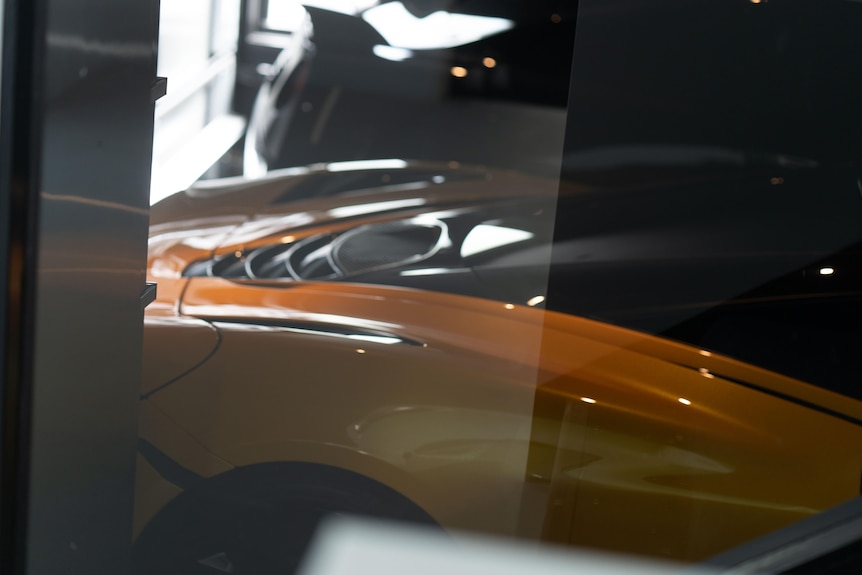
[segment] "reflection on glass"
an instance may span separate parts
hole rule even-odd
[[[451,75],[457,78],[465,78],[468,74],[468,70],[465,68],[460,66],[452,67],[450,71]]]
[[[372,49],[374,54],[383,59],[395,62],[400,62],[408,59],[413,56],[413,50],[385,45],[376,44]]]
[[[398,273],[402,276],[408,277],[427,276],[432,276],[444,274],[461,274],[470,270],[467,268],[421,268],[419,269],[403,270]]]
[[[378,0],[302,0],[302,2],[290,0],[277,0],[267,2],[267,12],[265,20],[266,26],[270,28],[287,31],[293,31],[301,24],[305,13],[301,9],[301,5],[319,8],[348,15],[356,15],[369,8],[378,4]]]
[[[537,295],[527,301],[527,305],[532,307],[540,304],[544,302],[545,300],[545,296],[541,295]]]
[[[421,50],[430,50],[451,48],[474,42],[512,28],[513,21],[503,18],[437,11],[418,19],[400,1],[386,3],[369,9],[362,13],[362,18],[374,27],[390,45],[402,48]]]
[[[329,210],[329,214],[334,218],[339,218],[350,217],[382,211],[400,209],[425,205],[426,200],[422,198],[410,198],[412,199],[396,200],[361,204],[350,206],[343,206]]]
[[[465,258],[498,248],[511,245],[528,240],[534,237],[533,233],[529,231],[488,224],[481,224],[476,226],[472,229],[464,240],[461,247],[461,256]]]
[[[341,172],[347,171],[370,170],[403,169],[409,167],[406,161],[398,159],[373,159],[371,160],[364,160],[337,162],[333,162],[326,164],[326,170],[330,172]]]

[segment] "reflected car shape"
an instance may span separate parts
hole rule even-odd
[[[558,148],[563,141],[577,7],[556,2],[480,2],[459,0],[444,2],[373,2],[334,11],[332,2],[306,6],[301,24],[299,14],[291,32],[280,36],[285,48],[266,59],[266,47],[257,46],[245,56],[248,72],[239,76],[241,109],[249,112],[249,129],[243,149],[243,174],[255,178],[271,170],[323,161],[352,160],[392,156],[468,162],[557,173]],[[261,80],[250,68],[265,72]]]
[[[258,181],[202,185],[153,206],[148,279],[158,283],[158,299],[147,308],[136,506],[136,555],[139,572],[281,572],[294,567],[318,519],[326,513],[355,513],[427,523],[455,534],[461,530],[696,561],[859,495],[862,474],[862,405],[855,399],[706,349],[557,309],[547,283],[591,253],[608,261],[579,269],[612,269],[604,278],[614,284],[645,243],[578,242],[557,230],[558,253],[550,247],[561,212],[596,202],[595,189],[510,172],[390,160],[292,169]],[[680,232],[687,242],[645,233],[641,237],[678,246],[670,265],[710,260],[700,237],[721,238],[722,226],[737,227],[720,218]],[[648,278],[637,287],[645,299],[621,317],[677,320],[679,311]],[[819,265],[817,258],[770,254],[762,263],[773,271]],[[738,287],[703,283],[710,291],[693,294],[699,305]],[[761,181],[757,173],[741,177],[738,188]],[[802,182],[822,175],[788,174]]]

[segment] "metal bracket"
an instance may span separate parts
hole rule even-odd
[[[157,284],[152,282],[147,282],[144,289],[141,293],[140,297],[141,305],[142,310],[155,300],[157,295]]]
[[[167,84],[168,80],[167,77],[157,77],[151,88],[151,100],[154,102],[166,95],[167,91]]]

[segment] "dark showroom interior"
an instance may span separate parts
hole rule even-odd
[[[0,258],[0,574],[157,575],[403,573],[858,573],[862,564],[862,92],[862,0],[0,0]]]

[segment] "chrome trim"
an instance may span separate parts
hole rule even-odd
[[[428,347],[427,343],[386,332],[361,328],[340,324],[330,324],[321,322],[276,318],[270,319],[264,318],[206,317],[207,321],[217,325],[222,324],[248,325],[264,328],[273,328],[303,335],[311,335],[342,338],[350,340],[361,341],[386,345],[405,345],[417,347]]]

